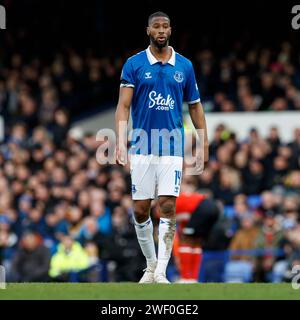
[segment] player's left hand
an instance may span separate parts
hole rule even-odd
[[[201,150],[196,153],[196,161],[195,166],[196,174],[200,175],[201,174],[203,173],[205,165],[205,155],[203,151]]]

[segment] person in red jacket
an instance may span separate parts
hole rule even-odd
[[[190,283],[194,282],[198,282],[199,275],[202,259],[202,242],[207,239],[214,225],[218,219],[220,212],[219,208],[215,201],[202,194],[187,189],[183,184],[181,193],[177,199],[176,204],[176,212],[177,230],[173,252],[180,275],[180,282]]]

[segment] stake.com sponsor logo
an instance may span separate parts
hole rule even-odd
[[[175,101],[171,96],[169,93],[166,98],[160,93],[155,92],[154,90],[149,93],[149,97],[150,101],[148,106],[151,108],[155,107],[156,110],[160,110],[169,111],[169,110],[174,108]]]

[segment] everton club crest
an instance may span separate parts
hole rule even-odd
[[[178,83],[181,83],[184,79],[184,77],[183,72],[177,71],[175,71],[174,78]]]

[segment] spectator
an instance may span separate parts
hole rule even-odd
[[[129,222],[129,218],[127,212],[121,207],[116,207],[113,212],[112,218],[112,222],[113,230],[110,242],[109,249],[109,259],[115,262],[114,281],[120,282],[121,281],[135,281],[135,279],[140,276],[141,272],[141,265],[143,264],[143,260],[137,240],[133,224]]]
[[[81,271],[89,267],[89,259],[88,255],[79,243],[75,241],[68,235],[63,235],[61,243],[58,244],[57,251],[51,258],[49,274],[53,281],[61,281],[65,282],[70,280],[70,272],[76,272]]]
[[[243,170],[244,186],[244,192],[249,195],[259,194],[264,190],[265,182],[264,166],[263,165],[260,161],[254,160],[250,160],[248,166]]]
[[[279,212],[279,208],[276,202],[276,198],[274,194],[270,191],[264,191],[261,195],[261,204],[257,209],[257,214],[261,215],[261,216],[265,217],[267,212],[272,212],[277,213]]]
[[[277,256],[275,250],[280,248],[280,244],[283,238],[283,235],[281,227],[277,220],[275,218],[275,213],[272,211],[267,211],[262,225],[257,236],[256,243],[256,249],[265,249],[266,252],[258,256],[256,262],[256,276],[255,274],[256,281],[271,282],[271,272],[275,261]]]
[[[99,258],[104,259],[108,259],[109,255],[110,254],[108,249],[110,245],[110,237],[105,234],[104,234],[99,230],[100,228],[96,217],[89,216],[84,219],[80,232],[78,239],[79,242],[84,246],[89,242],[93,243],[97,246],[97,250]]]
[[[273,267],[272,274],[272,282],[280,282],[285,281],[290,282],[294,276],[292,270],[294,266],[299,265],[300,261],[300,251],[299,224],[298,211],[297,214],[291,213],[289,217],[285,218],[282,224],[283,232],[284,237],[282,242],[282,246],[284,253],[283,257],[276,262]],[[297,216],[297,219],[294,217]]]
[[[11,260],[15,252],[17,246],[18,238],[16,234],[11,230],[11,222],[9,218],[5,215],[0,215],[0,265],[4,265],[8,271],[11,267]]]
[[[253,274],[254,268],[254,254],[253,250],[251,255],[242,252],[256,249],[255,248],[255,243],[258,232],[258,230],[254,223],[254,219],[253,215],[249,214],[244,214],[241,219],[241,229],[237,231],[237,232],[231,241],[229,246],[230,250],[237,251],[242,251],[241,253],[236,252],[231,256],[231,260],[226,264],[224,278],[225,282],[248,282],[252,281]]]
[[[255,224],[254,216],[248,213],[241,216],[241,227],[237,232],[233,238],[230,244],[230,250],[251,250],[255,249],[256,242],[255,242],[258,234],[258,230]],[[245,254],[234,254],[232,257],[233,260],[238,260],[249,261],[253,260],[253,256]]]
[[[69,116],[67,111],[62,109],[57,109],[54,114],[54,119],[51,130],[53,135],[53,143],[59,147],[61,147],[63,142],[65,141],[67,134],[69,130]]]
[[[221,170],[219,180],[219,185],[216,189],[216,191],[214,195],[216,199],[220,199],[222,201],[226,204],[232,205],[233,203],[234,196],[240,191],[241,185],[240,175],[239,175],[238,171],[228,167],[226,169],[226,167],[222,169]]]
[[[10,281],[17,282],[44,282],[48,281],[48,274],[50,262],[50,252],[48,248],[44,246],[42,242],[42,238],[37,233],[29,231],[24,234],[21,239],[21,244],[19,248],[14,255],[11,270],[8,277],[9,277]]]

